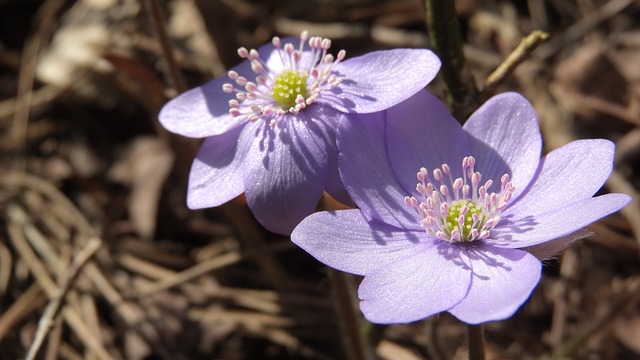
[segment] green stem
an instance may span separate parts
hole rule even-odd
[[[483,325],[468,325],[469,351],[469,360],[485,360],[484,337],[484,329]]]
[[[477,91],[470,75],[465,70],[464,66],[465,62],[462,45],[462,37],[455,7],[454,0],[426,0],[426,17],[427,27],[433,48],[440,58],[442,63],[441,72],[445,82],[447,100],[456,118],[463,123],[475,107],[475,98]]]

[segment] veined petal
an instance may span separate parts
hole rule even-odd
[[[620,209],[628,204],[632,199],[626,194],[607,194],[600,196],[581,200],[567,206],[540,214],[517,213],[505,216],[491,233],[491,237],[485,241],[494,246],[509,248],[520,248],[532,246],[568,235],[577,231],[591,223]]]
[[[417,179],[416,174],[423,166],[430,172],[444,164],[449,164],[454,178],[462,176],[461,164],[463,157],[468,156],[470,152],[465,134],[459,124],[450,114],[448,110],[440,100],[426,90],[421,90],[409,99],[387,110],[387,118],[385,122],[386,142],[390,161],[397,178],[407,192],[406,196],[412,194],[418,196],[416,189]]]
[[[247,121],[232,117],[229,113],[229,100],[235,98],[233,94],[224,92],[222,88],[224,84],[230,81],[227,76],[212,80],[201,86],[192,89],[167,102],[159,113],[159,122],[169,131],[184,136],[198,138],[220,135],[234,128],[244,125]],[[245,61],[231,69],[246,77],[251,71],[249,62]]]
[[[361,300],[360,306],[363,313],[370,322],[386,324],[393,323],[406,323],[422,319],[449,309],[461,301],[468,292],[471,279],[471,269],[463,264],[456,263],[455,259],[459,258],[458,249],[445,242],[441,242],[436,245],[425,249],[421,252],[411,256],[383,266],[371,273],[366,275],[359,288],[358,294]]]
[[[492,321],[505,319],[513,315],[517,310],[528,298],[541,277],[541,264],[539,260],[527,252],[514,249],[502,249],[483,245],[468,247],[465,251],[461,251],[461,257],[467,257],[463,262],[471,264],[472,272],[471,286],[465,298],[460,302],[448,310],[452,314],[462,321],[468,324],[477,324]]]
[[[320,133],[324,137],[327,153],[328,164],[327,167],[327,178],[325,186],[325,190],[336,200],[348,206],[353,203],[343,184],[339,173],[338,164],[338,157],[339,151],[337,145],[336,134],[340,120],[345,115],[332,108],[326,107],[319,107],[318,114],[315,121],[311,124],[313,132]]]
[[[520,198],[504,211],[505,217],[513,213],[516,217],[520,214],[535,215],[593,196],[602,186],[610,174],[612,169],[614,150],[614,146],[612,142],[602,139],[592,139],[590,140],[577,140],[553,151],[542,159],[539,171],[530,186]]]
[[[535,111],[529,102],[523,97],[516,93],[504,93],[491,98],[474,113],[462,128],[469,134],[469,144],[473,155],[476,159],[476,170],[482,173],[484,179],[491,179],[499,186],[502,174],[508,173],[515,188],[514,199],[528,186],[535,174],[540,160],[542,141]]]
[[[338,158],[341,177],[350,196],[367,217],[376,219],[395,227],[414,230],[421,230],[416,213],[404,204],[404,198],[409,192],[400,185],[391,166],[386,150],[384,131],[385,111],[366,115],[349,114],[341,120],[337,138],[338,147],[340,151]]]
[[[302,116],[295,117],[286,114],[287,118],[282,123],[287,124],[282,128],[272,128],[259,123],[253,126],[248,125],[249,131],[243,131],[241,139],[246,136],[253,139],[246,155],[246,167],[244,173],[244,185],[248,204],[257,220],[272,232],[288,235],[303,218],[312,213],[322,194],[326,180],[327,168],[327,159],[326,148],[322,136],[308,129],[306,123],[313,120]]]
[[[223,134],[205,139],[192,165],[189,177],[189,184],[187,198],[187,204],[190,209],[197,209],[218,206],[240,195],[244,190],[242,175],[242,160],[246,144],[239,144],[238,139],[242,128],[238,127]]]
[[[351,113],[369,113],[384,110],[408,98],[426,86],[436,75],[440,67],[440,61],[434,53],[425,49],[396,49],[372,52],[361,56],[345,60],[333,66],[333,72],[343,76],[342,84],[328,91],[324,91],[318,102],[327,104],[341,111]]]
[[[392,227],[377,220],[368,221],[359,209],[314,213],[303,220],[295,229],[291,235],[291,240],[321,262],[336,269],[359,275],[365,275],[382,266],[418,253],[429,247],[433,246],[433,240],[426,237],[424,233],[411,232]]]

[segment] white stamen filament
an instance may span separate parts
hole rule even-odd
[[[235,101],[229,103],[229,115],[236,117],[243,117],[252,122],[262,118],[273,127],[283,115],[289,113],[296,115],[302,110],[316,102],[324,91],[341,84],[342,78],[333,74],[333,66],[343,60],[346,54],[345,50],[340,50],[335,58],[327,52],[331,46],[331,40],[319,37],[309,37],[308,31],[303,31],[300,36],[300,44],[296,47],[290,43],[283,44],[280,38],[274,36],[272,43],[278,55],[282,66],[278,72],[273,71],[262,58],[258,50],[253,49],[249,50],[243,47],[238,49],[238,55],[250,62],[251,69],[256,76],[254,81],[250,81],[233,70],[229,71],[228,75],[232,82],[223,84],[223,92],[228,93],[235,93]],[[280,99],[285,99],[290,96],[286,102],[274,98],[273,90],[279,75],[287,71],[294,71],[293,76],[307,80],[299,87],[288,88],[289,95],[281,94]],[[310,60],[301,61],[303,52],[311,53]],[[309,49],[304,48],[308,45]]]
[[[494,182],[490,179],[481,185],[482,175],[474,169],[476,161],[471,155],[462,159],[462,177],[453,179],[450,167],[446,164],[442,165],[441,169],[433,169],[432,174],[435,184],[431,181],[427,169],[421,168],[417,173],[418,183],[415,190],[421,195],[422,201],[412,196],[405,197],[404,201],[407,206],[414,208],[421,218],[420,223],[428,234],[437,238],[451,242],[468,242],[489,237],[492,229],[500,222],[500,214],[507,206],[515,190],[514,186],[509,180],[508,173],[501,176],[499,193],[489,191]]]

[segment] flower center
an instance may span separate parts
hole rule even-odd
[[[307,77],[306,74],[298,70],[286,70],[275,76],[274,83],[271,94],[278,104],[284,108],[290,108],[296,105],[295,101],[298,96],[305,98],[307,95],[306,81]]]
[[[342,78],[333,72],[333,66],[343,60],[346,54],[345,50],[340,50],[335,58],[327,52],[331,46],[331,40],[318,37],[309,37],[307,30],[300,34],[300,43],[297,47],[290,43],[282,44],[280,38],[274,37],[272,41],[280,62],[274,61],[265,62],[257,50],[243,48],[237,49],[240,57],[249,61],[253,72],[256,76],[254,82],[233,70],[228,72],[229,77],[235,84],[226,82],[223,86],[223,91],[229,93],[235,93],[235,98],[229,101],[229,115],[253,121],[263,119],[273,128],[285,114],[296,115],[308,106],[316,102],[322,95],[323,91],[340,85]],[[307,44],[309,49],[304,49]]]
[[[447,232],[450,234],[456,230],[461,231],[461,239],[467,239],[471,238],[471,229],[473,229],[475,224],[474,217],[480,219],[485,216],[484,215],[481,208],[477,207],[475,203],[468,200],[454,200],[445,217],[445,224]],[[459,219],[462,219],[462,223],[460,223]]]
[[[436,183],[431,181],[427,169],[423,168],[417,173],[418,183],[415,188],[421,196],[421,201],[413,196],[405,196],[405,203],[416,210],[421,218],[420,223],[427,234],[449,242],[471,242],[475,240],[488,238],[492,229],[499,223],[501,214],[511,199],[516,187],[509,181],[509,174],[504,174],[501,178],[500,192],[488,192],[494,182],[490,179],[481,185],[481,173],[474,171],[475,158],[471,156],[463,158],[462,169],[463,177],[452,179],[450,168],[447,164],[443,164],[441,169],[433,169],[432,176]]]

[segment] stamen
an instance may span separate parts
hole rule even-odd
[[[244,59],[249,57],[249,52],[246,48],[242,47],[237,50],[239,56]]]
[[[249,61],[251,69],[256,76],[254,81],[250,81],[233,70],[229,71],[228,75],[232,82],[223,84],[222,90],[227,93],[235,93],[235,101],[229,103],[229,113],[237,117],[243,117],[250,121],[265,120],[273,127],[286,113],[295,115],[317,101],[323,92],[341,84],[342,77],[333,73],[333,66],[344,59],[346,55],[345,50],[340,50],[335,58],[327,52],[331,46],[331,40],[319,37],[309,37],[308,31],[303,31],[300,35],[300,41],[297,47],[290,43],[283,44],[279,37],[273,37],[272,43],[282,65],[279,72],[272,71],[263,59],[258,50],[241,47],[237,50],[240,57]],[[304,51],[311,53],[311,61],[301,61]],[[304,50],[306,45],[310,46],[308,50]]]
[[[419,182],[416,186],[416,190],[422,198],[422,202],[414,197],[405,197],[405,205],[415,209],[421,218],[420,223],[424,228],[426,233],[437,238],[451,242],[469,242],[489,237],[491,231],[501,220],[500,214],[505,209],[513,195],[515,188],[509,180],[509,174],[504,174],[501,178],[500,191],[488,193],[494,182],[491,178],[481,185],[482,177],[481,173],[475,171],[476,158],[469,156],[462,159],[462,177],[453,179],[450,167],[444,163],[440,169],[435,168],[432,172],[434,180],[438,182],[437,186],[430,181],[427,168],[421,168],[417,173],[417,178]],[[447,174],[448,182],[443,178]]]

